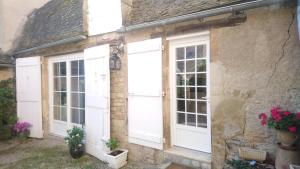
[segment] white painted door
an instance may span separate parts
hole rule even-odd
[[[163,149],[163,143],[162,98],[162,55],[161,46],[162,42],[160,38],[131,43],[128,44],[128,118],[129,142],[158,149]]]
[[[211,141],[210,112],[209,89],[209,38],[208,34],[188,37],[170,38],[170,65],[171,69],[170,73],[171,81],[171,105],[172,127],[172,145],[195,150],[211,153]]]
[[[31,57],[27,58],[22,58],[16,59],[16,76],[17,98],[17,112],[19,120],[29,122],[32,126],[30,130],[30,137],[39,138],[43,138],[42,121],[42,115],[41,92],[41,68],[40,57]]]
[[[109,45],[103,45],[90,48],[84,50],[85,65],[86,79],[86,116],[85,120],[86,142],[86,151],[90,154],[104,161],[104,154],[106,150],[105,143],[110,137],[110,81],[109,58]]]

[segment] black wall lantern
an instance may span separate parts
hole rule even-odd
[[[117,53],[113,53],[111,57],[110,56],[109,65],[111,70],[120,70],[121,68],[121,60]]]

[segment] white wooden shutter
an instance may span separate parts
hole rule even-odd
[[[19,120],[29,122],[32,126],[30,130],[30,137],[41,138],[43,137],[42,120],[42,114],[41,91],[41,68],[40,57],[32,57],[28,58],[22,58],[16,59],[16,77],[17,99],[17,112]]]
[[[85,75],[86,95],[85,99],[86,103],[85,121],[86,141],[86,149],[88,153],[104,161],[104,153],[106,149],[104,142],[110,138],[110,82],[109,59],[109,45],[103,45],[90,48],[84,50],[85,66]]]
[[[162,42],[161,38],[131,43],[128,44],[128,120],[129,142],[158,149],[163,149],[163,137],[162,92],[162,55],[161,46]]]

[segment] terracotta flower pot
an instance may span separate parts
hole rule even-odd
[[[297,138],[296,134],[290,133],[292,132],[277,130],[277,139],[281,144],[283,146],[288,146],[288,147],[293,145],[297,139]]]

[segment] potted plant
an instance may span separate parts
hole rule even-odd
[[[27,122],[18,121],[15,125],[14,124],[13,130],[15,134],[19,139],[23,141],[24,140],[25,140],[29,137],[30,133],[30,130],[31,124]]]
[[[292,146],[295,142],[300,134],[300,112],[296,113],[291,113],[291,112],[287,110],[283,110],[279,107],[275,107],[270,110],[270,114],[269,118],[266,113],[261,113],[259,116],[262,125],[265,126],[267,125],[269,128],[273,128],[276,129],[277,133],[277,138],[279,142],[280,142],[282,146]]]
[[[112,138],[113,139],[109,139],[106,143],[106,145],[111,151],[109,153],[105,154],[106,158],[106,160],[109,164],[109,167],[116,169],[118,169],[127,164],[127,158],[128,150],[122,149],[117,149],[119,146],[119,144],[117,140]]]
[[[84,146],[83,141],[84,133],[82,128],[75,126],[72,129],[68,130],[67,131],[68,136],[66,137],[65,138],[66,143],[68,144],[69,150],[70,155],[75,159],[77,159],[81,157],[84,153]]]

